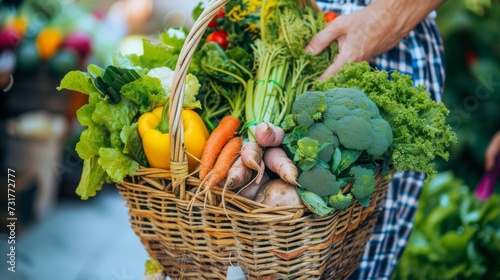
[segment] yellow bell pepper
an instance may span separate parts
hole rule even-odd
[[[138,130],[148,162],[151,167],[170,169],[170,136],[168,131],[163,131],[168,129],[162,128],[160,124],[162,121],[163,107],[157,107],[151,112],[142,114],[138,120]],[[189,171],[192,172],[197,166],[202,153],[203,148],[209,135],[208,131],[201,117],[194,111],[190,109],[182,109],[182,117],[184,129],[184,137],[186,153],[188,161]],[[168,119],[165,117],[165,125],[168,124]]]

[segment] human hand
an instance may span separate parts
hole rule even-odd
[[[318,54],[334,41],[337,40],[339,47],[339,52],[332,63],[321,76],[320,80],[324,79],[329,76],[333,75],[349,61],[357,62],[362,61],[366,61],[389,50],[395,46],[426,16],[443,1],[441,0],[424,0],[420,1],[408,0],[378,0],[364,8],[351,14],[339,16],[334,20],[323,30],[314,36],[305,50],[310,52],[314,55]]]
[[[485,153],[485,170],[488,171],[492,170],[494,166],[496,157],[500,155],[500,132],[497,132],[493,137],[488,146]]]

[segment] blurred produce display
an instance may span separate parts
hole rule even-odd
[[[484,169],[484,152],[494,133],[500,130],[500,0],[460,0],[460,1],[446,2],[438,11],[437,21],[444,39],[446,60],[446,77],[444,102],[450,110],[449,122],[458,134],[458,144],[452,147],[450,151],[451,157],[448,162],[441,162],[439,167],[442,171],[450,169],[461,176],[471,188],[475,188],[479,181]],[[495,191],[500,192],[499,183]]]
[[[500,225],[500,195],[494,194],[487,202],[480,202],[468,186],[451,172],[441,172],[424,188],[415,220],[415,226],[408,245],[399,262],[393,278],[398,280],[413,279],[439,280],[452,279],[500,279]]]
[[[42,66],[46,66],[46,70],[53,76],[58,78],[69,71],[77,69],[89,60],[102,64],[107,63],[99,58],[104,56],[99,53],[110,48],[105,46],[113,43],[116,47],[119,41],[109,37],[107,42],[102,39],[102,35],[111,32],[116,32],[106,21],[106,16],[95,11],[93,3],[88,1],[36,0],[28,0],[22,2],[20,6],[16,7],[4,5],[0,10],[0,52],[11,49],[16,53],[16,74],[24,74],[38,71]]]

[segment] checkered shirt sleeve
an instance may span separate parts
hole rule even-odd
[[[387,195],[382,203],[382,208],[371,236],[358,267],[348,279],[390,279],[397,263],[407,244],[414,222],[414,216],[416,212],[420,195],[425,177],[424,173],[398,172],[390,183]],[[370,64],[374,67],[381,70],[397,70],[401,73],[411,75],[415,85],[424,85],[431,94],[434,100],[441,101],[445,77],[444,68],[444,62],[443,43],[438,29],[434,21],[435,11],[425,19],[393,49],[371,60]],[[333,11],[339,14],[348,14],[363,8],[373,0],[317,0],[318,6],[325,11]]]

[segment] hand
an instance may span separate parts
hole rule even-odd
[[[500,154],[500,132],[497,132],[493,137],[486,150],[485,157],[485,170],[488,171],[492,170],[494,166],[496,157]]]
[[[337,40],[339,47],[339,52],[333,62],[321,76],[320,80],[324,79],[329,76],[333,75],[341,68],[350,61],[356,62],[368,60],[375,56],[383,53],[389,50],[398,44],[422,19],[443,2],[442,0],[423,0],[419,1],[409,0],[378,0],[363,9],[347,15],[341,15],[331,22],[328,26],[313,37],[306,49],[314,55],[318,54],[334,41]]]

